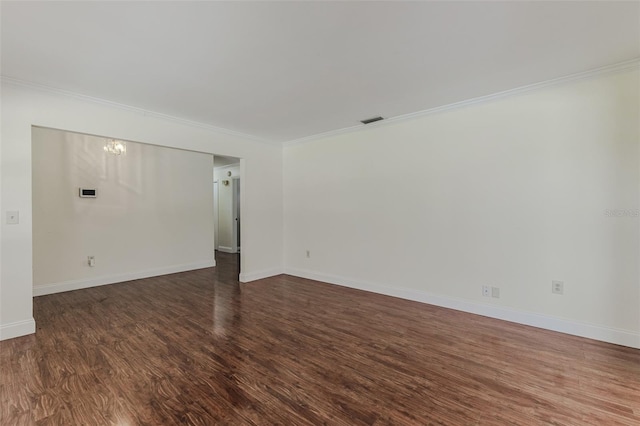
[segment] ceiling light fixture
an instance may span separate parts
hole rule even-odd
[[[122,155],[126,154],[126,142],[114,139],[110,139],[106,141],[104,147],[104,151],[110,154],[117,155]]]

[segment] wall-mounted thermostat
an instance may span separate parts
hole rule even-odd
[[[96,198],[97,196],[97,189],[79,188],[79,196],[82,198]]]

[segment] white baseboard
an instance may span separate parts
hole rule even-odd
[[[245,283],[257,280],[274,276],[282,274],[283,272],[282,268],[270,268],[272,269],[267,269],[259,271],[252,272],[246,273],[240,273],[239,281]]]
[[[544,329],[640,349],[640,334],[632,331],[595,325],[499,306],[485,304],[446,296],[440,296],[417,290],[379,285],[311,271],[294,268],[285,268],[284,273],[290,275],[391,296],[434,305],[489,317]]]
[[[211,267],[216,265],[215,260],[190,264],[177,265],[166,267],[114,275],[102,276],[94,278],[68,281],[34,286],[33,291],[33,296],[40,296],[62,292],[75,290],[127,281],[169,274]]]
[[[0,341],[14,338],[31,334],[35,333],[35,326],[36,328],[35,319],[31,318],[26,320],[14,322],[6,324],[0,325]]]
[[[219,246],[218,249],[219,251],[227,253],[231,253],[233,254],[237,252],[236,250],[233,250],[233,248],[224,246]]]

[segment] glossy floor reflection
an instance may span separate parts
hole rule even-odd
[[[35,298],[34,309],[38,334],[0,343],[0,425],[127,425],[216,424],[357,425],[372,424],[521,425],[544,424],[589,425],[640,425],[640,351],[512,324],[450,310],[286,276],[281,276],[246,284],[238,283],[237,255],[218,254],[219,267]]]

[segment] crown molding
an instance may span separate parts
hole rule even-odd
[[[169,115],[82,94],[5,76],[0,76],[2,83],[14,85],[56,94],[135,113],[146,116],[241,138],[254,142],[275,146],[291,146],[306,143],[325,138],[388,125],[443,112],[492,101],[570,82],[588,79],[609,74],[621,72],[640,67],[640,58],[631,60],[553,79],[499,92],[407,114],[392,117],[367,125],[361,124],[308,136],[284,142],[278,142],[235,131]]]
[[[102,105],[139,114],[145,116],[159,119],[193,127],[199,128],[264,144],[276,146],[281,146],[281,142],[276,142],[240,132],[203,123],[148,110],[100,98],[90,96],[62,89],[5,76],[0,76],[1,83],[3,83],[51,93],[84,101]]]
[[[465,100],[437,107],[393,117],[366,125],[362,124],[329,131],[292,140],[283,142],[283,146],[287,147],[306,143],[325,138],[354,132],[365,129],[380,127],[430,115],[436,114],[469,106],[488,102],[533,91],[580,80],[584,80],[605,75],[622,72],[640,67],[640,58],[635,59],[565,76],[491,94]]]

